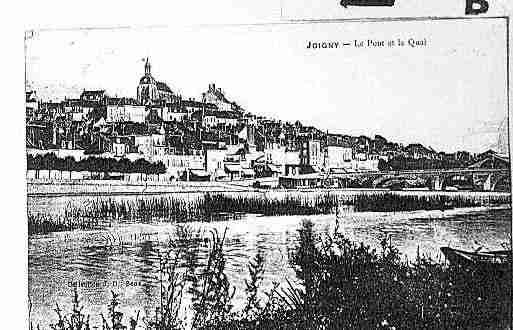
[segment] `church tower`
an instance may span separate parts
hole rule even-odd
[[[151,76],[151,65],[148,58],[146,58],[144,68],[144,76],[140,79],[139,84],[137,88],[137,99],[140,104],[144,105],[152,103],[156,98],[157,100],[158,94],[157,87],[155,79]]]
[[[151,74],[151,64],[149,63],[149,59],[147,56],[145,64],[145,75],[150,76]]]
[[[172,102],[175,98],[174,94],[167,84],[156,80],[151,73],[151,66],[148,56],[145,60],[144,69],[144,76],[139,80],[139,84],[137,88],[137,99],[139,104],[144,105],[155,104],[161,102]]]

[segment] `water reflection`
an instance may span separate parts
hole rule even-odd
[[[226,246],[227,258],[226,268],[232,284],[236,286],[235,307],[244,299],[244,281],[248,276],[247,263],[260,250],[265,257],[264,287],[270,288],[274,281],[283,283],[286,278],[295,280],[295,274],[288,262],[288,251],[297,241],[297,231],[303,218],[312,219],[315,232],[328,233],[335,228],[335,215],[300,216],[266,216],[250,215],[240,215],[240,220],[190,223],[186,226],[169,223],[122,223],[107,229],[87,232],[65,232],[33,237],[29,241],[29,292],[33,306],[33,321],[48,325],[48,315],[52,315],[56,303],[66,308],[70,306],[72,287],[69,282],[90,282],[95,285],[78,287],[85,307],[85,312],[94,314],[105,313],[111,290],[121,293],[120,300],[123,312],[134,316],[136,309],[147,315],[154,312],[160,298],[158,270],[160,266],[159,256],[173,248],[185,247],[185,252],[180,261],[180,267],[193,271],[206,262],[207,245],[203,237],[214,229],[222,233],[227,226]],[[381,239],[388,236],[404,255],[411,259],[415,257],[417,249],[438,259],[440,247],[446,245],[457,248],[474,249],[481,245],[491,249],[502,249],[501,244],[510,242],[511,222],[511,209],[505,207],[490,209],[479,208],[444,211],[428,211],[385,213],[356,213],[346,210],[338,215],[341,232],[350,239],[358,242],[362,241],[377,248]],[[176,245],[170,247],[170,242]]]

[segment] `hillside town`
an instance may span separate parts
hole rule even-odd
[[[187,98],[174,92],[165,82],[158,81],[153,74],[149,58],[144,63],[144,73],[136,87],[137,97],[113,97],[104,90],[84,90],[78,98],[66,98],[58,102],[39,99],[35,90],[26,91],[26,137],[29,177],[40,178],[45,176],[52,177],[51,170],[60,170],[60,176],[66,178],[61,172],[69,172],[69,179],[107,179],[177,181],[233,181],[260,178],[277,178],[284,186],[298,178],[315,181],[320,176],[352,173],[400,170],[463,168],[487,157],[494,151],[479,155],[463,151],[452,153],[439,152],[419,144],[405,145],[389,141],[378,134],[374,138],[330,133],[298,122],[287,122],[254,114],[228,97],[224,90],[212,82],[198,98]]]

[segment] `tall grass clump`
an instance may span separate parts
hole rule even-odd
[[[84,306],[80,304],[78,293],[75,287],[73,294],[72,305],[72,312],[66,313],[61,309],[57,303],[54,311],[57,316],[57,321],[50,324],[50,329],[55,330],[85,330],[98,329],[95,327],[91,326],[90,315],[83,313]],[[139,320],[139,315],[138,313],[135,319],[131,317],[128,322],[128,326],[125,326],[124,314],[117,309],[119,305],[118,294],[112,292],[112,297],[107,309],[108,309],[107,317],[100,313],[100,315],[102,322],[102,330],[135,330]],[[33,325],[31,323],[30,326],[31,330],[33,329]],[[37,329],[42,329],[38,324]]]
[[[415,195],[410,195],[387,192],[386,193],[368,194],[359,194],[345,200],[344,203],[350,205],[354,205],[354,210],[358,212],[366,211],[373,212],[393,212],[404,211],[427,210],[442,210],[456,208],[499,205],[511,203],[511,196],[502,194],[485,196],[472,194],[464,195],[437,194]]]
[[[313,198],[306,195],[289,195],[282,198],[271,198],[264,195],[239,195],[235,196],[220,194],[206,194],[202,203],[201,209],[212,214],[225,212],[232,213],[252,213],[261,214],[269,216],[280,215],[301,215],[324,214],[332,213],[339,203],[337,196],[332,194],[326,194],[314,196]]]
[[[225,270],[226,260],[224,250],[224,244],[226,231],[221,235],[215,230],[210,232],[207,240],[208,248],[207,262],[201,265],[194,262],[194,256],[188,256],[189,251],[185,245],[180,244],[179,240],[201,236],[200,232],[195,234],[185,227],[180,229],[178,242],[171,242],[169,250],[160,257],[160,303],[154,314],[146,323],[146,330],[154,330],[167,329],[171,330],[191,328],[198,329],[225,322],[231,313],[232,307],[231,301],[236,289],[231,285]],[[190,305],[184,307],[183,300],[185,293],[190,295]],[[188,261],[186,269],[180,271],[180,266],[183,259]],[[189,319],[183,315],[188,310],[193,316]]]
[[[90,230],[104,227],[105,222],[98,218],[90,218],[81,216],[73,217],[66,215],[57,215],[53,216],[45,214],[34,213],[28,213],[28,235],[30,236],[40,234],[47,234],[53,232],[58,232],[76,230]]]

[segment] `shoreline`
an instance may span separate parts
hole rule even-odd
[[[382,188],[314,188],[292,189],[269,189],[253,188],[252,184],[254,180],[234,181],[224,182],[220,181],[210,182],[190,182],[182,181],[170,183],[154,182],[148,182],[144,183],[109,180],[73,181],[37,181],[29,180],[27,183],[27,197],[65,197],[90,196],[94,197],[107,196],[125,196],[148,195],[178,194],[191,193],[269,193],[312,192],[316,193],[329,192],[354,192],[388,192],[400,194],[437,195],[456,195],[460,194],[465,195],[511,195],[511,192],[479,191],[436,191],[420,189],[406,189],[398,191]]]
[[[152,195],[172,193],[228,192],[255,191],[248,182],[240,182],[239,184],[224,182],[176,182],[172,183],[152,182],[131,182],[111,180],[69,181],[38,181],[28,180],[27,187],[27,197],[50,197],[73,196],[138,195]]]

